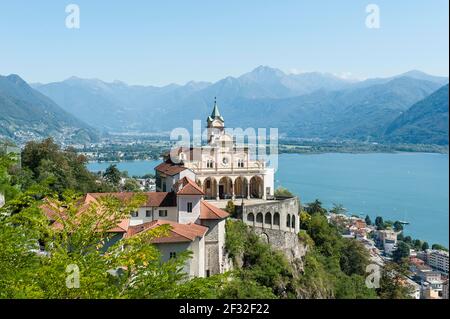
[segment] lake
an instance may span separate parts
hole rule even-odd
[[[279,167],[275,177],[276,186],[284,186],[300,197],[304,204],[319,198],[328,209],[335,203],[342,204],[350,213],[364,216],[368,214],[374,222],[375,216],[381,216],[386,220],[404,220],[411,223],[405,227],[405,233],[432,243],[441,243],[448,247],[449,239],[449,154],[405,153],[383,154],[385,153],[355,154],[330,153],[313,155],[293,154],[282,154],[279,158]],[[151,173],[159,161],[135,161],[117,163],[118,169],[128,171],[130,176]],[[103,170],[111,163],[89,163],[88,168],[93,171]]]

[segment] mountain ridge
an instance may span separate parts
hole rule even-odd
[[[205,115],[211,111],[212,102],[216,97],[227,121],[231,126],[250,127],[266,127],[270,124],[279,127],[283,134],[311,138],[343,138],[382,141],[384,132],[391,122],[409,107],[438,89],[444,83],[448,83],[448,78],[429,75],[421,71],[413,70],[387,78],[377,78],[360,81],[344,79],[328,73],[311,72],[296,74],[287,74],[280,70],[266,66],[260,66],[235,78],[230,76],[213,83],[188,81],[185,85],[169,85],[161,87],[128,85],[119,81],[109,83],[98,80],[69,79],[62,82],[37,85],[36,89],[49,96],[65,109],[91,125],[105,131],[123,131],[154,132],[170,130],[175,127],[192,127],[192,119],[204,120]]]
[[[93,128],[84,123],[71,114],[60,107],[48,97],[32,88],[19,76],[15,74],[11,74],[7,76],[0,76],[0,135],[14,140],[20,142],[25,142],[31,139],[41,138],[51,136],[65,142],[88,142],[98,140],[98,135]]]

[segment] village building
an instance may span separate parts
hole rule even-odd
[[[397,247],[397,237],[398,233],[393,230],[387,229],[385,230],[378,230],[377,233],[377,244],[381,247],[382,247],[386,255],[391,255],[393,252]]]
[[[440,271],[444,272],[448,274],[449,270],[449,252],[441,250],[427,250],[426,255],[426,260],[427,264],[436,269]]]

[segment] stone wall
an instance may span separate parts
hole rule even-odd
[[[273,247],[281,251],[285,254],[289,261],[293,262],[295,260],[300,259],[306,254],[307,248],[298,238],[298,234],[296,233],[277,230],[269,229],[264,229],[257,227],[253,227],[253,229],[264,241],[268,243]]]
[[[298,233],[300,228],[299,211],[299,201],[297,197],[293,197],[264,201],[266,202],[241,206],[237,206],[238,219],[241,219],[257,233],[262,239],[273,247],[283,252],[291,263],[297,263],[302,269],[301,259],[306,253],[307,249],[306,245],[299,240]],[[263,216],[262,222],[257,221],[256,217],[260,212]],[[279,221],[277,225],[274,218],[275,214],[279,214]],[[267,223],[266,215],[271,217],[271,223]],[[251,213],[256,219],[252,221],[249,217]]]

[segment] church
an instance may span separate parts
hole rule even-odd
[[[171,189],[182,179],[187,178],[195,183],[202,192],[204,201],[219,209],[224,209],[230,199],[234,202],[236,209],[236,217],[244,222],[262,237],[264,241],[285,252],[286,256],[293,259],[300,257],[305,252],[299,251],[298,236],[300,222],[298,213],[300,204],[298,197],[277,197],[274,193],[274,171],[272,167],[267,167],[264,159],[254,159],[248,147],[238,145],[235,141],[235,137],[227,133],[225,129],[225,121],[220,112],[215,100],[211,115],[207,117],[207,143],[199,147],[182,147],[173,149],[163,156],[163,162],[155,168],[157,192],[163,192]]]
[[[254,159],[248,147],[236,144],[233,136],[226,132],[224,119],[221,115],[216,100],[212,112],[207,119],[207,144],[201,147],[179,148],[175,149],[164,156],[164,163],[156,167],[156,184],[157,190],[162,191],[169,189],[177,179],[173,176],[188,176],[196,181],[205,194],[205,199],[213,199],[217,200],[228,199],[249,199],[253,198],[264,199],[274,198],[274,170],[266,166],[266,162],[262,159]]]

